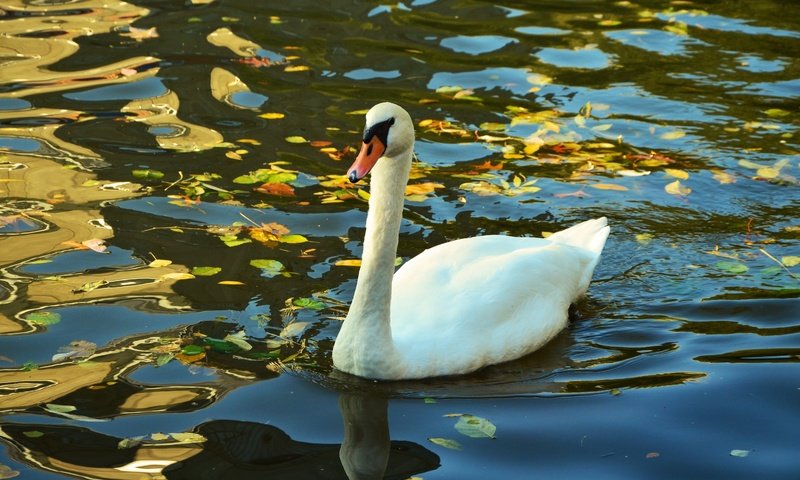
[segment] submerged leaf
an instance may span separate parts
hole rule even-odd
[[[467,414],[465,414],[460,416],[454,428],[461,434],[474,438],[495,438],[496,426],[488,420],[484,418]]]
[[[750,269],[747,266],[739,262],[729,261],[720,261],[715,264],[716,268],[725,272],[733,274],[741,274],[746,272]]]
[[[42,311],[38,311],[29,313],[25,316],[25,320],[35,325],[43,326],[47,326],[54,325],[60,322],[61,318],[60,314],[56,312]]]
[[[450,449],[455,450],[461,450],[462,446],[458,441],[450,439],[439,437],[429,437],[428,440],[433,443],[440,446]]]
[[[285,266],[280,261],[272,259],[254,259],[250,261],[250,265],[260,269],[263,276],[269,278],[273,278],[279,275],[285,275]]]

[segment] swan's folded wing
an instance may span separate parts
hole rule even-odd
[[[593,267],[596,255],[584,249],[540,239],[497,236],[486,236],[455,241],[429,249],[407,263],[395,275],[392,292],[392,333],[396,346],[411,358],[418,358],[420,362],[434,362],[495,363],[520,356],[539,348],[566,326],[568,307],[583,291],[582,279],[586,277],[586,270]]]

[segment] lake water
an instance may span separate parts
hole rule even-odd
[[[320,2],[7,0],[0,13],[0,478],[347,478],[440,479],[519,478],[800,478],[800,217],[800,4],[793,2],[489,2],[417,0],[402,3]],[[415,163],[401,232],[400,261],[444,241],[483,234],[544,235],[589,218],[607,216],[613,229],[588,294],[567,330],[536,354],[463,377],[394,383],[367,382],[333,371],[329,354],[354,289],[366,213],[366,184],[349,185],[343,177],[359,144],[365,109],[387,99],[407,107],[418,126]]]

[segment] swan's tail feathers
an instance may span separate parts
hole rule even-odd
[[[610,231],[607,221],[605,217],[588,220],[561,231],[555,233],[548,237],[549,240],[574,246],[584,248],[595,253],[598,257],[602,251]]]

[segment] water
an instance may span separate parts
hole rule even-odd
[[[336,2],[324,10],[309,2],[263,5],[258,2],[31,2],[6,1],[0,26],[0,402],[0,477],[166,478],[344,478],[340,444],[347,469],[362,468],[366,478],[381,476],[378,459],[388,457],[387,478],[796,478],[800,469],[796,432],[800,322],[798,152],[800,8],[785,3],[573,2],[562,4],[417,1],[390,5]],[[342,181],[363,127],[363,110],[384,99],[403,104],[418,124],[414,192],[407,200],[399,255],[404,259],[445,240],[485,234],[541,235],[596,216],[607,215],[613,230],[589,293],[568,329],[543,350],[520,360],[457,378],[377,384],[332,372],[330,349],[353,292],[366,209],[357,189]],[[454,428],[460,418],[449,414],[472,414],[496,425],[495,439],[467,437]]]

